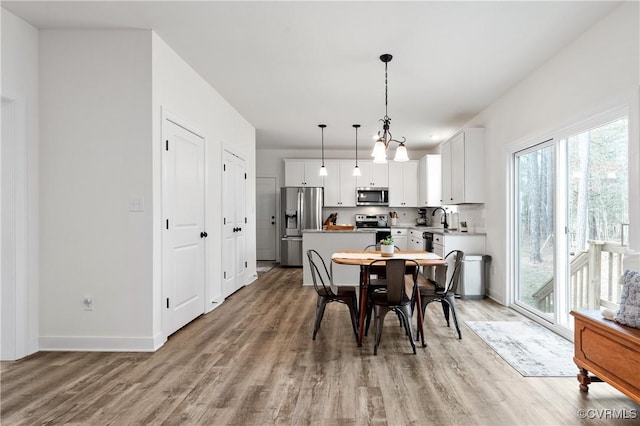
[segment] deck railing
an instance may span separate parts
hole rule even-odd
[[[599,309],[603,307],[617,310],[622,285],[619,279],[623,272],[623,263],[624,255],[630,253],[628,247],[612,242],[590,241],[588,250],[581,252],[574,256],[570,263],[570,298],[572,310],[589,309]],[[553,301],[553,278],[538,289],[533,295],[537,308],[543,312],[551,312]]]

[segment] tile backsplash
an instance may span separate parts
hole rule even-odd
[[[353,207],[349,208],[339,207],[324,207],[323,212],[325,219],[330,214],[336,212],[338,213],[337,223],[344,224],[355,224],[355,214],[361,214],[373,215],[376,214],[388,214],[393,211],[398,213],[398,225],[414,225],[418,216],[418,208],[407,208],[387,207],[371,206],[369,207]],[[466,221],[469,231],[474,232],[484,232],[485,221],[484,208],[484,204],[467,204],[469,205],[443,206],[448,214],[448,219],[451,224],[452,218],[452,213],[458,215],[458,221]],[[434,208],[427,208],[427,218],[431,226],[439,227],[441,219],[441,211],[437,211],[435,216],[431,216]]]

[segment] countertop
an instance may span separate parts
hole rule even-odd
[[[440,227],[430,227],[411,225],[397,225],[389,227],[392,229],[404,229],[417,230],[423,232],[429,232],[440,235],[470,236],[477,235],[487,235],[483,232],[461,232],[458,230],[445,229]],[[342,230],[307,229],[301,231],[304,233],[373,233],[377,232],[377,228],[363,228],[365,229]]]
[[[446,235],[457,235],[461,236],[474,235],[486,235],[486,232],[474,232],[470,231],[466,232],[462,232],[458,230],[449,229],[445,230],[445,229],[441,227],[419,226],[412,224],[399,224],[397,225],[391,226],[391,229],[405,229],[416,230],[424,232],[430,232],[435,234]]]
[[[373,228],[368,228],[370,229],[366,229],[340,230],[335,230],[313,229],[306,229],[301,232],[306,233],[375,233],[377,229]]]

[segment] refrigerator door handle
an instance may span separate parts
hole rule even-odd
[[[304,197],[304,188],[299,188],[298,193],[298,209],[300,213],[299,215],[298,226],[298,231],[300,235],[302,232],[302,224],[305,219],[304,210],[304,201],[303,203]]]

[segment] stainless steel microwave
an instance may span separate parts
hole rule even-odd
[[[388,188],[360,187],[356,188],[356,205],[361,206],[388,206],[389,202],[388,197]]]

